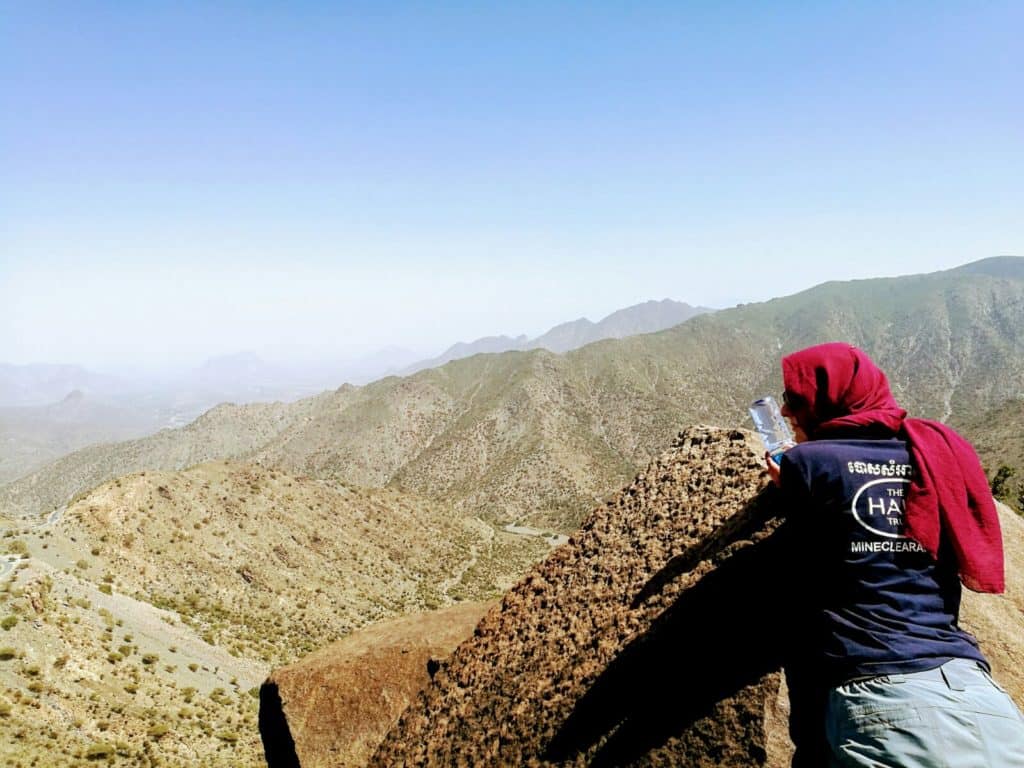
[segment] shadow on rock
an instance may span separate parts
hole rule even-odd
[[[719,704],[762,682],[765,676],[780,669],[786,659],[787,638],[796,630],[790,571],[796,552],[789,527],[784,525],[760,541],[738,549],[686,591],[644,633],[627,645],[581,698],[549,746],[544,758],[554,762],[567,761],[596,747],[590,766],[629,765],[671,740],[697,743],[707,741],[712,753],[716,748],[701,734],[700,719],[713,715],[720,719]],[[636,601],[660,590],[662,583],[710,555],[706,543],[699,553],[685,552],[649,581]],[[735,709],[724,716],[736,718],[736,743],[763,744],[760,719]],[[722,537],[709,549],[725,550],[741,530]]]
[[[275,683],[265,682],[260,689],[259,728],[263,742],[267,765],[276,768],[300,768],[295,746],[283,709],[278,687]]]

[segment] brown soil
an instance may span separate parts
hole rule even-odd
[[[469,603],[434,612],[413,615],[365,628],[291,665],[274,671],[261,690],[260,727],[269,768],[287,768],[300,765],[304,768],[341,768],[365,765],[387,731],[396,723],[401,713],[430,680],[427,667],[448,656],[458,643],[468,637],[483,614],[493,603]]]

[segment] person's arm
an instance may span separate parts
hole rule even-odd
[[[766,467],[772,481],[780,491],[780,513],[786,517],[801,517],[810,509],[812,502],[809,480],[805,475],[804,464],[791,456],[789,452],[783,454],[778,464],[766,451],[765,456]]]
[[[783,664],[790,700],[789,735],[796,749],[790,768],[819,768],[829,762],[829,748],[825,734],[825,713],[828,690],[822,682],[816,662],[819,650],[815,645],[817,636],[813,625],[815,614],[808,602],[816,577],[808,561],[801,558],[798,564],[795,560],[787,569],[791,601],[786,612],[786,625],[790,638]],[[782,456],[779,465],[767,458],[772,479],[779,489],[780,514],[784,517],[796,552],[804,549],[813,519],[813,501],[806,470],[806,464],[787,453]]]
[[[766,467],[772,481],[776,487],[781,487],[781,469],[779,464],[774,460],[769,452],[766,450],[764,456]]]

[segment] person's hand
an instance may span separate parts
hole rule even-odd
[[[764,455],[767,470],[773,483],[779,488],[781,484],[780,475],[780,466],[772,457],[769,452],[766,451]]]

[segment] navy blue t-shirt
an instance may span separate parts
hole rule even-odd
[[[975,659],[988,666],[973,636],[958,627],[961,590],[953,558],[942,553],[937,563],[919,544],[903,535],[905,501],[913,470],[905,441],[893,438],[820,440],[801,443],[784,454],[781,461],[781,485],[787,515],[800,533],[800,546],[807,555],[806,586],[812,602],[813,624],[824,679],[830,686],[858,677],[932,669],[953,658]]]

